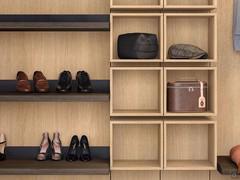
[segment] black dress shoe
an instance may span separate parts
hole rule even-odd
[[[78,135],[77,137],[76,135],[72,137],[69,149],[68,150],[66,158],[67,161],[74,161],[78,160],[78,152],[79,142]]]
[[[59,92],[67,92],[71,91],[72,87],[72,77],[71,72],[67,71],[64,71],[60,74],[58,84],[56,90]]]
[[[91,154],[88,140],[87,136],[82,136],[80,142],[80,158],[78,158],[82,161],[90,161],[91,159]]]
[[[76,76],[76,79],[78,84],[77,88],[78,86],[78,91],[80,92],[89,93],[87,92],[92,92],[92,87],[89,75],[87,72],[83,71],[79,71]]]

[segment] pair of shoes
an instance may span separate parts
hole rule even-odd
[[[5,134],[0,134],[0,161],[2,161],[6,160],[6,156],[5,151],[6,145],[7,143]]]
[[[82,161],[90,161],[91,159],[91,154],[88,139],[86,135],[82,136],[80,141],[79,142],[78,136],[74,135],[71,140],[70,146],[68,150],[66,160],[69,161],[77,161],[78,159]],[[79,155],[78,156],[79,149],[80,151]]]
[[[83,71],[78,71],[76,75],[76,80],[78,84],[77,89],[80,93],[81,92],[87,93],[92,92],[92,87],[89,75],[87,72]],[[72,87],[72,76],[70,71],[64,71],[61,73],[60,74],[57,87],[56,90],[59,92],[67,92],[71,91]]]
[[[34,87],[35,91],[40,93],[44,93],[49,91],[49,86],[48,82],[46,78],[41,71],[35,71],[33,77]],[[16,78],[17,80],[16,88],[18,92],[32,92],[32,88],[30,83],[28,79],[28,76],[23,71],[19,71]]]
[[[53,139],[51,143],[49,136],[49,135],[46,131],[45,133],[43,133],[42,141],[40,147],[40,151],[36,158],[39,161],[44,161],[50,159],[55,160],[53,161],[58,161],[62,160],[62,144],[60,138],[60,133],[57,132],[53,134]]]

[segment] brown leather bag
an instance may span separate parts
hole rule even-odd
[[[230,156],[232,160],[238,167],[238,173],[240,173],[240,145],[236,145],[238,146],[233,147],[230,152]]]
[[[198,81],[175,81],[177,82],[169,83],[167,85],[167,111],[170,112],[185,113],[190,112],[194,112],[198,113],[199,112],[203,112],[207,111],[207,95],[208,89],[207,84],[206,82]]]

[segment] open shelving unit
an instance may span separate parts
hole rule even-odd
[[[217,71],[216,67],[167,67],[165,68],[164,69],[164,95],[165,93],[164,100],[164,115],[167,116],[216,116],[217,112]],[[190,113],[184,113],[168,112],[167,106],[168,108],[167,88],[167,84],[168,82],[172,82],[184,80],[190,80],[200,80],[204,82],[207,82],[208,86],[208,90],[207,105],[208,108],[206,112],[198,113],[194,113],[188,112]]]
[[[163,61],[163,14],[161,13],[128,13],[111,13],[111,17],[110,40],[110,62],[112,63],[116,62],[117,63],[123,63],[127,62],[131,63],[136,62],[140,62],[149,63],[158,62],[158,63]],[[117,48],[117,44],[118,36],[122,34],[129,33],[134,33],[136,32],[142,32],[156,34],[158,38],[159,44],[159,53],[157,58],[155,59],[121,59],[118,57]]]
[[[217,0],[164,0],[164,9],[173,10],[212,10],[217,8]]]
[[[112,119],[110,123],[111,125],[110,129],[111,135],[110,134],[111,154],[111,170],[160,170],[164,167],[162,166],[163,156],[162,157],[163,150],[163,122],[155,119],[128,119]]]
[[[216,150],[216,126],[215,122],[211,120],[209,121],[203,118],[197,119],[188,119],[185,121],[179,121],[179,119],[172,120],[168,120],[164,121],[164,169],[167,170],[215,170],[217,161],[216,158],[217,151]]]
[[[164,16],[165,27],[164,33],[165,31],[164,45],[165,49],[164,56],[164,62],[216,62],[217,60],[217,19],[215,13],[165,13]],[[185,59],[187,60],[181,59],[169,59],[168,54],[168,50],[172,44],[191,44],[196,46],[202,49],[208,53],[209,59]]]
[[[159,116],[163,115],[163,103],[162,105],[163,99],[163,69],[159,67],[111,67],[110,87],[111,91],[110,94],[111,98],[110,99],[110,112],[111,116]]]

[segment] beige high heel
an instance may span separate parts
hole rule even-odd
[[[50,135],[46,132],[41,136],[43,136],[42,139],[40,147],[40,151],[36,158],[39,161],[44,161],[50,158],[51,147],[49,146],[51,146],[51,142],[49,136]]]
[[[59,132],[55,132],[53,135],[52,146],[52,160],[57,161],[63,160],[62,159],[62,144],[60,138],[60,134]]]
[[[6,159],[6,156],[5,151],[6,145],[7,143],[5,134],[2,134],[1,132],[0,137],[0,161],[2,161]]]

